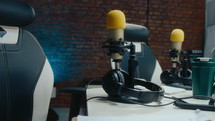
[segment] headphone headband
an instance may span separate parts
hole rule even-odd
[[[144,103],[157,102],[161,101],[161,100],[163,97],[164,93],[164,89],[156,84],[149,82],[146,81],[142,79],[136,78],[135,80],[135,84],[142,86],[143,86],[148,89],[150,90],[148,91],[143,91],[138,89],[132,88],[127,88],[123,86],[122,85],[121,91],[121,95],[135,97],[133,98],[137,98],[138,101]]]

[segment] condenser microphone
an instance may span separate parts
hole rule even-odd
[[[123,12],[119,10],[111,10],[107,15],[107,22],[106,27],[108,31],[108,38],[110,47],[109,48],[109,52],[111,56],[111,57],[115,63],[115,69],[119,69],[120,67],[120,61],[122,60],[124,52],[124,30],[126,26],[126,21],[125,16]]]
[[[172,63],[172,67],[170,71],[169,70],[165,71],[163,71],[160,77],[162,82],[165,84],[176,87],[183,88],[189,90],[191,90],[192,78],[192,71],[188,69],[188,67],[187,62],[188,64],[187,52],[181,50],[182,48],[182,44],[184,40],[184,34],[183,30],[179,29],[174,29],[171,33],[170,39],[171,43],[171,49],[169,52],[171,59]],[[179,62],[182,67],[178,72],[176,72],[176,68],[179,64]],[[181,64],[179,58],[183,55],[183,60]]]
[[[172,68],[176,68],[177,64],[177,63],[179,60],[181,50],[183,41],[184,41],[184,34],[183,30],[179,29],[174,29],[171,33],[170,39],[171,43],[172,53],[173,53],[171,57],[171,59],[173,63]]]

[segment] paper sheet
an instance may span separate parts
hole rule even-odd
[[[165,91],[165,94],[170,95],[184,92],[185,90],[186,89],[172,87],[168,86],[166,86],[162,85],[162,89],[163,87]]]
[[[141,116],[78,116],[77,121],[210,121],[204,114],[204,113],[199,110],[197,110],[192,113],[185,113],[170,115],[152,115],[154,114],[148,115],[144,115],[144,114]]]

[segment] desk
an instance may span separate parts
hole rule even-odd
[[[179,109],[172,104],[170,105],[159,107],[151,107],[143,106],[135,104],[128,104],[113,102],[108,100],[96,98],[96,99],[89,100],[87,103],[88,112],[88,116],[123,116],[150,115],[163,115],[181,113],[190,113],[194,111],[194,110]],[[87,99],[92,97],[99,96],[107,96],[107,95],[101,87],[95,87],[93,88],[89,88],[87,91]],[[198,104],[207,104],[208,102],[208,100],[189,99],[190,100],[186,100],[186,101]],[[184,91],[183,93],[179,93],[174,95],[176,97],[184,97],[191,96],[193,92],[189,91]],[[215,112],[207,111],[203,111],[207,117],[212,120],[215,120]],[[164,104],[170,102],[174,100],[163,98],[161,102]],[[174,96],[172,95],[165,95],[168,96]]]

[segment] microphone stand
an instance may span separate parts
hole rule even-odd
[[[130,57],[128,62],[128,66],[129,80],[130,81],[126,82],[126,85],[130,88],[134,88],[135,81],[135,77],[136,69],[138,65],[138,61],[136,59],[135,50],[135,46],[131,41],[131,43],[128,48],[130,49]]]
[[[175,58],[181,58],[179,57],[183,56],[183,61],[172,61],[172,67],[170,71],[163,71],[161,75],[161,81],[165,84],[170,85],[176,87],[183,88],[189,90],[193,89],[192,88],[192,80],[191,76],[192,72],[188,67],[188,55],[186,51],[182,51],[178,52],[178,51],[174,49],[170,51],[169,52],[170,57],[174,59]],[[179,66],[183,67],[182,68],[181,70],[177,71],[176,72],[176,68]]]
[[[179,58],[180,56],[180,52],[177,50],[173,49],[169,51],[169,54],[171,58]],[[172,67],[170,71],[172,74],[176,74],[176,68],[179,64],[179,61],[172,61]]]
[[[115,41],[113,42],[109,40],[107,40],[102,47],[103,48],[108,48],[109,50],[108,55],[111,55],[111,53],[119,53],[120,55],[124,55],[125,51],[126,51],[125,48],[131,49],[130,50],[130,54],[128,62],[128,73],[129,77],[128,81],[125,82],[125,87],[132,88],[134,88],[135,80],[136,67],[138,66],[138,61],[136,59],[135,50],[135,46],[131,41],[130,45],[126,46],[124,44],[122,41],[116,42]],[[113,59],[113,61],[115,64],[115,69],[120,69],[120,61],[122,60]],[[109,43],[109,45],[106,45],[106,43]]]
[[[188,57],[187,52],[183,51],[185,52],[182,52],[183,57],[183,61],[181,63],[182,67],[182,71],[181,76],[184,77],[189,77],[190,76],[188,70]]]

